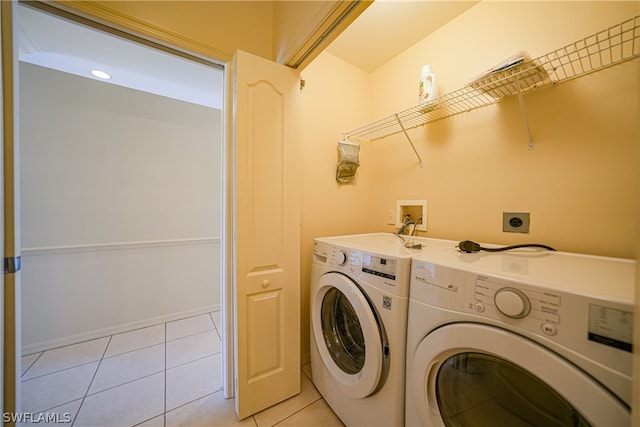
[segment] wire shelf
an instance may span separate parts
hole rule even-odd
[[[486,75],[462,88],[395,114],[343,134],[346,139],[361,139],[373,141],[406,131],[438,120],[492,104],[510,96],[553,85],[569,80],[630,60],[640,57],[640,16],[636,16],[576,42],[532,60],[528,60]]]

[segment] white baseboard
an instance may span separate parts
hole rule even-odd
[[[222,308],[218,305],[209,306],[161,316],[100,329],[53,340],[30,344],[22,347],[22,356],[27,355],[90,340],[151,326],[158,324],[195,316],[211,312],[219,311]]]

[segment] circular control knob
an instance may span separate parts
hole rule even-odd
[[[496,306],[501,313],[511,318],[523,318],[529,314],[531,307],[528,297],[520,290],[513,288],[502,288],[497,291],[494,297],[494,299]]]
[[[338,265],[343,266],[347,264],[348,260],[348,255],[346,251],[342,250],[338,252],[336,262],[337,260]]]

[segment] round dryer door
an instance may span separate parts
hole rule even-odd
[[[366,297],[358,286],[346,276],[338,273],[327,273],[320,278],[316,293],[312,297],[311,313],[313,333],[320,356],[342,393],[353,398],[363,398],[373,393],[378,387],[381,380],[386,358],[384,356],[386,341],[383,330]]]
[[[621,426],[630,424],[630,413],[628,408],[587,374],[555,353],[525,338],[493,326],[459,323],[442,327],[427,335],[419,345],[407,370],[413,374],[407,377],[414,399],[406,404],[415,404],[424,426],[456,426],[471,425],[480,427],[501,425],[518,426]]]

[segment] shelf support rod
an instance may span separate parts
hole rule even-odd
[[[517,94],[522,115],[524,124],[528,139],[528,150],[535,150],[535,144],[532,138],[529,125],[528,123],[528,119],[523,98],[521,88],[520,89],[519,76],[517,75],[515,76],[516,80]]]
[[[419,167],[423,169],[423,162],[411,139],[408,134],[401,121],[398,114],[396,112],[395,116],[397,121],[399,125],[406,137],[413,150],[419,161]]]

